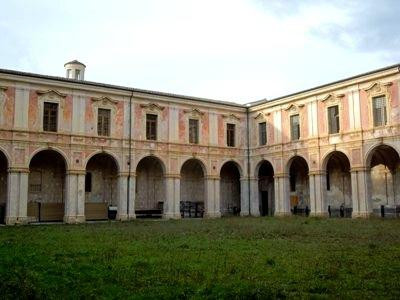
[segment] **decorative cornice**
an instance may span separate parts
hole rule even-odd
[[[163,106],[161,106],[155,103],[150,103],[148,104],[141,104],[140,107],[143,108],[151,110],[156,110],[163,111],[165,107]]]
[[[254,118],[255,120],[263,118],[264,120],[265,116],[264,114],[260,112],[260,113],[257,114]]]
[[[116,100],[114,100],[106,96],[101,96],[103,97],[97,97],[99,98],[93,97],[91,98],[93,102],[104,102],[102,103],[110,102],[112,104],[116,104],[119,102]]]
[[[57,95],[57,96],[65,98],[68,95],[63,93],[57,91],[57,90],[50,89],[48,90],[40,90],[36,91],[37,94],[42,95],[48,94],[52,94],[52,93]]]
[[[226,119],[227,118],[235,119],[239,121],[240,121],[240,118],[236,115],[232,113],[228,114],[223,114],[222,117]]]
[[[205,113],[196,108],[194,108],[190,109],[183,110],[184,112],[185,113],[190,113],[195,115],[196,114],[201,116],[205,115],[203,114]]]

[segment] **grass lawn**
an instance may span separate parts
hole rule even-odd
[[[211,220],[152,221],[147,220],[122,223],[104,223],[77,225],[54,225],[7,227],[0,227],[0,298],[216,298],[308,298],[312,297],[345,298],[400,298],[400,220],[383,220],[319,219],[294,217],[285,219],[273,218],[230,218]]]

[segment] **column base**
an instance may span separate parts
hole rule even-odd
[[[17,225],[28,224],[28,217],[7,217],[6,215],[5,220],[5,224],[8,225]]]
[[[164,213],[162,217],[165,219],[181,219],[181,214],[179,213],[170,213],[166,212],[168,213]]]
[[[128,221],[128,219],[129,219],[127,214],[117,214],[116,219],[116,220],[121,221]]]
[[[291,217],[292,215],[292,213],[290,212],[275,212],[274,215],[276,217]]]
[[[204,214],[204,218],[212,219],[215,218],[221,218],[221,213],[219,212],[208,212]]]
[[[327,212],[310,212],[310,217],[322,218],[326,218],[329,217],[329,213]]]
[[[71,224],[75,224],[84,223],[86,221],[85,216],[64,216],[64,223]]]
[[[365,219],[373,217],[373,213],[371,212],[352,212],[352,218],[363,218]]]
[[[249,216],[249,212],[240,212],[240,216],[242,217]]]

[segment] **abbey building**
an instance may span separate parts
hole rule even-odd
[[[300,214],[317,216],[366,217],[371,215],[398,214],[400,206],[400,65],[388,67],[272,100],[261,101],[245,105],[84,81],[85,66],[76,60],[65,64],[66,78],[41,75],[0,69],[0,221],[10,224],[55,221],[75,223],[91,220],[112,219],[125,220],[137,217],[187,218],[194,217],[217,217],[229,215],[255,216]]]

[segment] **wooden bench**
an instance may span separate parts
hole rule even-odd
[[[95,203],[85,202],[85,216],[86,220],[107,220],[108,218],[108,204],[106,203]]]

